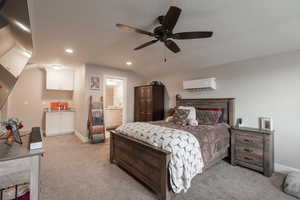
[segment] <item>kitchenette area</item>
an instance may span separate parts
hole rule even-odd
[[[75,133],[75,110],[72,106],[72,99],[70,98],[73,94],[74,86],[74,71],[62,65],[53,65],[49,66],[45,69],[46,75],[46,89],[48,94],[52,94],[54,98],[54,96],[60,96],[54,94],[60,94],[61,98],[59,99],[48,100],[47,105],[44,109],[45,131],[44,129],[45,136],[54,136]]]

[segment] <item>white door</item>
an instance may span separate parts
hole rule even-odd
[[[60,126],[61,122],[60,124],[61,113],[59,112],[47,112],[46,115],[46,136],[50,136],[59,135],[60,133],[61,128]]]
[[[59,90],[59,77],[57,75],[57,70],[51,69],[47,69],[46,76],[47,77],[46,84],[46,88],[50,90]]]
[[[61,73],[61,84],[60,82],[62,90],[68,90],[72,91],[74,88],[74,72],[70,70],[62,70]]]
[[[64,133],[73,133],[75,130],[74,125],[74,121],[75,115],[74,117],[74,112],[62,112],[61,115],[61,122],[60,120],[61,126],[61,132]]]
[[[74,72],[71,70],[65,70],[47,69],[47,83],[46,85],[47,89],[52,90],[67,90],[71,91],[74,90]]]

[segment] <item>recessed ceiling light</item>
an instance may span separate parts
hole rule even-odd
[[[75,51],[72,49],[68,48],[64,50],[66,51],[65,52],[69,54],[71,54]]]
[[[127,65],[129,66],[133,64],[132,63],[131,61],[127,61],[126,64]]]
[[[52,64],[50,65],[49,65],[52,69],[59,70],[60,70],[64,67],[60,64]]]

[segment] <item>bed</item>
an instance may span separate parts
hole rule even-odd
[[[142,141],[126,135],[119,133],[116,131],[111,131],[110,150],[110,162],[118,165],[157,194],[160,200],[167,200],[171,198],[172,191],[171,190],[169,178],[170,174],[168,168],[171,156],[171,152],[162,149],[146,143]],[[235,118],[234,117],[234,98],[197,99],[186,99],[176,98],[176,106],[192,106],[197,109],[210,108],[221,108],[223,113],[222,116],[222,121],[228,125],[227,127],[233,126]],[[225,139],[228,143],[216,152],[209,152],[208,148],[204,148],[208,151],[204,157],[204,162],[205,164],[203,170],[205,171],[216,163],[229,155],[228,149],[230,143],[229,136]],[[151,122],[152,124],[172,128],[180,128],[168,123],[160,121],[158,122]],[[197,133],[197,128],[192,128],[188,126],[183,128],[187,131]],[[202,131],[213,131],[208,129],[215,129],[211,127],[207,129],[203,126]],[[201,141],[201,145],[203,146],[205,142]],[[221,146],[217,144],[213,146]],[[205,154],[203,151],[200,153]],[[203,150],[202,146],[200,150]]]

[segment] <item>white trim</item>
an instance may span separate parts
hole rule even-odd
[[[83,143],[88,143],[89,140],[88,137],[84,136],[79,132],[78,132],[76,129],[75,134]]]
[[[65,132],[59,132],[49,133],[45,132],[45,136],[47,137],[56,136],[68,135],[73,134],[76,132],[74,131],[67,131]]]
[[[105,88],[106,84],[106,79],[118,79],[123,80],[123,118],[122,120],[124,125],[127,121],[127,83],[127,79],[126,77],[116,76],[105,74],[103,76],[103,94],[103,107],[104,109],[105,102],[105,98],[106,92]]]
[[[275,163],[275,172],[286,173],[294,171],[299,172],[300,172],[300,169],[295,168],[284,165],[277,163]]]

